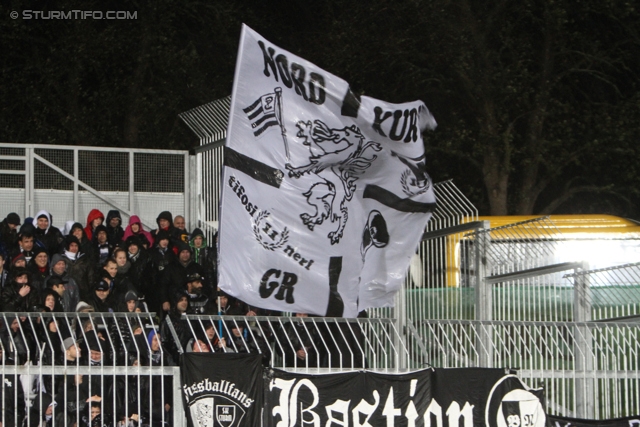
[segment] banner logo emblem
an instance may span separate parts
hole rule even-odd
[[[197,427],[214,427],[213,421],[214,423],[213,415],[214,399],[210,397],[200,399],[190,405],[190,408],[192,419]]]
[[[264,210],[258,213],[253,228],[254,235],[257,241],[266,249],[272,251],[281,247],[288,241],[289,231],[286,226],[281,232],[276,231],[268,221],[270,214],[268,211]]]
[[[537,389],[530,389],[518,378],[514,375],[507,375],[499,380],[493,387],[489,395],[485,414],[487,427],[545,427],[546,423],[546,417],[541,400],[542,391]]]
[[[223,427],[230,427],[234,425],[235,418],[236,412],[236,407],[233,405],[216,405],[216,419],[219,425]]]
[[[300,121],[296,124],[299,130],[296,136],[302,139],[302,144],[309,147],[309,164],[297,167],[286,164],[290,177],[298,178],[306,174],[315,174],[320,180],[311,185],[308,191],[302,194],[306,197],[308,205],[314,208],[312,213],[302,213],[300,217],[309,230],[313,231],[314,227],[321,224],[327,219],[332,223],[338,222],[338,227],[327,235],[333,245],[339,243],[348,219],[348,211],[346,202],[351,200],[356,189],[355,183],[361,174],[376,160],[377,156],[366,157],[365,152],[370,149],[378,153],[381,149],[379,144],[371,141],[364,143],[364,137],[358,127],[354,125],[340,129],[329,128],[321,119],[313,121]],[[342,197],[337,195],[336,188],[341,188],[345,191]]]

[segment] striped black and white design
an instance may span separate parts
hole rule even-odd
[[[275,93],[270,93],[262,96],[249,106],[243,109],[251,123],[254,135],[258,137],[270,127],[279,125],[279,124],[276,114],[276,108],[277,99]]]

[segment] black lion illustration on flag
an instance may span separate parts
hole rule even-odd
[[[303,144],[310,148],[309,164],[295,168],[289,164],[286,165],[290,177],[298,178],[306,173],[312,173],[322,180],[314,183],[304,195],[309,205],[315,208],[314,212],[300,214],[303,223],[312,231],[316,225],[322,224],[326,218],[332,223],[337,222],[339,226],[327,236],[333,245],[340,242],[348,217],[346,202],[351,200],[356,189],[356,182],[359,177],[375,160],[377,156],[366,157],[367,151],[380,152],[380,144],[370,141],[364,143],[364,138],[358,127],[354,125],[340,129],[332,129],[320,120],[298,122],[297,126],[299,130],[296,136],[302,139]],[[337,197],[336,189],[342,187],[344,191],[343,197]]]

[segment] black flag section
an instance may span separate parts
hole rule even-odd
[[[343,116],[357,118],[358,116],[358,111],[360,107],[361,102],[358,96],[353,93],[349,87],[345,96],[343,100],[341,111],[341,115]]]
[[[267,165],[254,159],[240,153],[228,147],[225,147],[224,154],[224,165],[240,171],[258,181],[279,189],[285,174],[280,170]]]
[[[408,198],[401,198],[387,190],[376,185],[366,185],[363,195],[364,198],[370,198],[376,200],[386,206],[395,210],[408,213],[417,212],[427,213],[435,211],[436,203],[423,203],[417,202]]]
[[[344,310],[344,303],[337,289],[338,283],[342,268],[342,257],[331,257],[329,264],[329,291],[330,291],[326,315],[326,317],[342,317]]]

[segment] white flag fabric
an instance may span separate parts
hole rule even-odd
[[[289,312],[300,312],[324,316],[355,317],[363,308],[393,306],[394,295],[401,286],[436,201],[431,180],[426,171],[424,149],[421,133],[437,124],[422,101],[394,104],[367,97],[354,97],[347,82],[270,43],[248,27],[243,26],[235,75],[227,140],[220,215],[219,245],[220,249],[219,287],[252,306]]]

